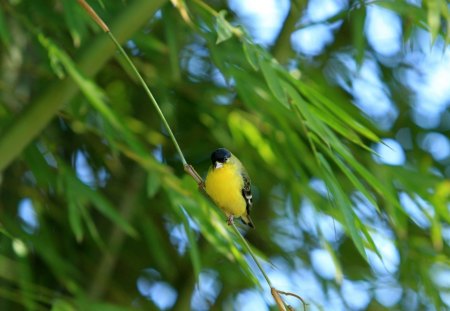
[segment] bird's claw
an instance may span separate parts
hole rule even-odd
[[[227,217],[227,224],[230,225],[228,226],[233,225],[234,221],[233,215],[231,215]]]

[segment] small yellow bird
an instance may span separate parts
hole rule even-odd
[[[233,216],[240,217],[244,224],[254,228],[253,222],[250,217],[250,210],[252,206],[252,201],[251,184],[250,179],[243,165],[231,152],[224,148],[219,148],[211,154],[212,165],[208,172],[205,183],[206,192],[212,199],[225,213],[228,219],[229,226],[233,223]]]

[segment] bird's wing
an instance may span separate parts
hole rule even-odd
[[[246,208],[247,216],[248,214],[249,216],[252,205],[252,198],[251,187],[251,183],[250,179],[248,175],[244,170],[241,174],[242,177],[244,182],[242,190],[242,194],[246,202]]]

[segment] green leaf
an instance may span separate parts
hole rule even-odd
[[[261,59],[259,63],[261,69],[264,77],[270,90],[276,99],[282,104],[289,109],[289,106],[286,93],[282,86],[280,77],[277,75],[277,71],[274,68],[274,61],[269,61],[265,59]]]
[[[442,226],[441,221],[438,214],[436,214],[432,217],[431,222],[431,238],[433,246],[436,251],[440,251],[443,249],[443,245]]]
[[[320,91],[317,86],[313,85],[304,85],[300,83],[296,83],[302,93],[308,98],[315,99],[311,101],[311,103],[322,107],[322,109],[326,109],[333,113],[347,125],[359,133],[372,141],[377,142],[380,140],[378,136],[365,126],[359,122],[336,103],[324,95]]]
[[[259,56],[260,52],[258,48],[253,44],[247,40],[245,39],[244,38],[242,45],[245,57],[248,62],[252,68],[256,71],[259,69]]]
[[[364,59],[366,43],[365,38],[365,30],[366,10],[366,6],[361,1],[359,6],[357,9],[353,10],[351,15],[352,19],[351,27],[352,27],[353,40],[353,44],[355,48],[356,54],[356,61],[359,66],[363,65],[362,64]]]
[[[232,32],[233,27],[226,21],[225,16],[228,13],[224,10],[223,10],[221,11],[220,11],[216,18],[217,32],[218,38],[217,36],[216,44],[218,44],[231,38],[233,34],[233,30]]]
[[[331,245],[325,240],[321,241],[324,243],[325,247],[325,249],[328,253],[332,259],[333,263],[335,267],[335,279],[336,283],[341,284],[343,280],[343,276],[344,276],[341,263],[340,262],[336,253]]]
[[[338,207],[342,214],[344,223],[346,228],[356,247],[361,256],[367,260],[367,256],[366,252],[364,248],[364,242],[362,238],[356,225],[358,221],[356,216],[353,211],[351,203],[339,185],[338,180],[334,176],[333,172],[329,164],[322,154],[318,153],[317,156],[323,169],[324,175],[323,175],[325,183],[332,195],[331,201]]]
[[[356,172],[381,196],[387,200],[396,207],[400,208],[399,202],[395,196],[391,192],[387,190],[387,187],[366,168],[358,161],[352,155],[347,148],[339,145],[334,146],[338,153],[348,164],[352,169]]]
[[[76,309],[73,305],[66,301],[61,299],[56,299],[53,303],[51,309],[51,311],[76,311]]]
[[[135,237],[137,234],[135,230],[129,223],[125,221],[115,209],[111,203],[99,193],[80,181],[74,174],[71,170],[67,168],[63,168],[63,164],[59,163],[60,166],[63,173],[65,186],[68,189],[70,189],[71,193],[74,193],[73,198],[77,200],[80,203],[88,202],[92,203],[95,208],[101,213],[108,218],[128,234],[131,236]]]
[[[427,18],[427,20],[432,39],[433,44],[434,43],[439,33],[440,27],[441,11],[441,0],[427,0],[425,2],[428,7]]]
[[[82,13],[81,7],[74,1],[70,0],[61,0],[64,7],[64,16],[72,37],[74,46],[79,47],[82,40],[82,36],[86,31],[85,15],[80,13]]]
[[[358,178],[342,161],[339,157],[330,153],[329,152],[329,157],[336,163],[341,170],[347,177],[357,190],[361,192],[370,202],[379,213],[380,211],[378,205],[372,194],[369,191],[362,183]]]
[[[183,208],[184,207],[180,207],[180,213],[179,213],[183,222],[184,228],[188,238],[189,244],[189,248],[188,248],[190,256],[193,266],[195,279],[197,280],[199,275],[201,271],[201,259],[200,254],[197,243],[196,234],[193,230],[189,223],[189,217],[187,213]]]
[[[309,109],[312,114],[316,119],[321,120],[333,129],[344,137],[353,142],[359,145],[363,145],[363,143],[358,135],[350,128],[336,117],[325,110],[316,108],[315,106],[311,106]]]
[[[84,208],[83,206],[79,206],[78,202],[73,201],[69,201],[68,204],[69,219],[69,223],[77,241],[80,242],[83,240],[83,236],[82,217],[81,217],[79,209]]]
[[[161,183],[159,175],[155,172],[150,171],[147,175],[147,184],[146,182],[147,188],[147,194],[149,198],[153,198],[160,188]]]

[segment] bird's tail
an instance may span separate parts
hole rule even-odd
[[[253,223],[249,215],[248,214],[246,215],[242,215],[241,218],[242,222],[252,228],[255,228]]]

